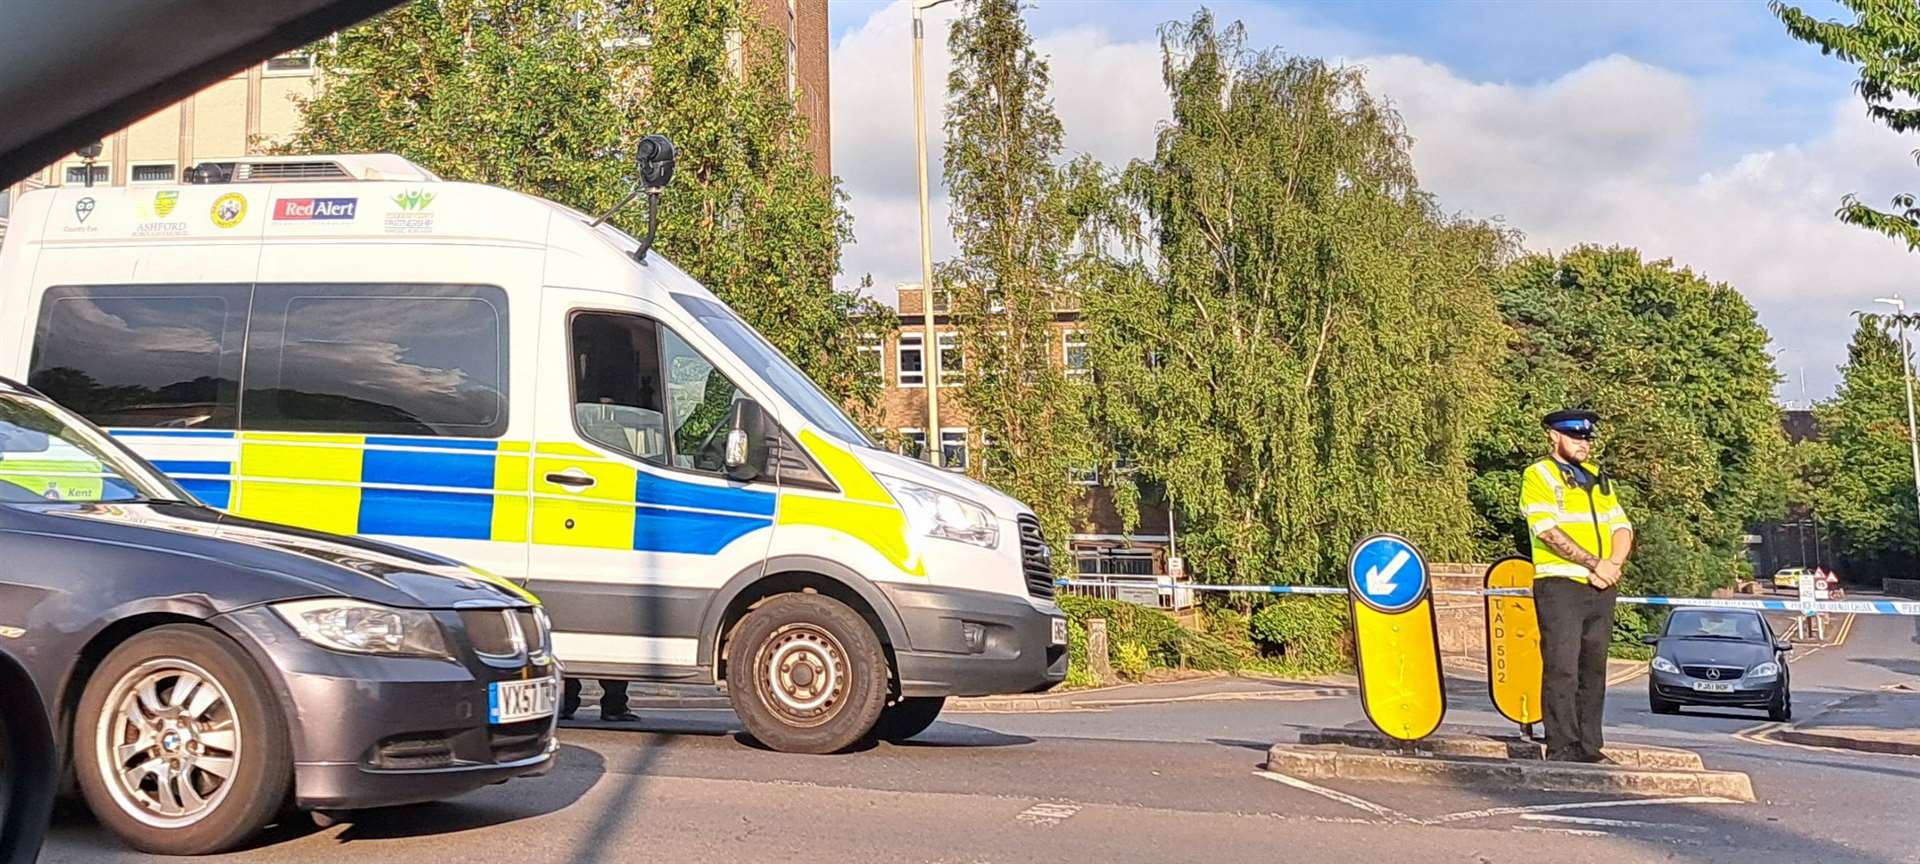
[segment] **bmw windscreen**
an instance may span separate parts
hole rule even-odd
[[[187,494],[119,451],[114,444],[44,403],[14,394],[0,393],[0,503],[89,502],[120,503],[147,500],[188,500]]]

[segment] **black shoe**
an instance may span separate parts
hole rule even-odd
[[[640,718],[631,711],[623,710],[622,711],[611,713],[602,713],[601,720],[604,722],[617,722],[621,723],[632,722],[637,722]]]

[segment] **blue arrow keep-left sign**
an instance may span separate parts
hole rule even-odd
[[[1425,561],[1411,541],[1393,534],[1377,534],[1367,537],[1356,544],[1350,556],[1349,567],[1350,589],[1354,596],[1377,611],[1388,614],[1402,612],[1416,605],[1428,593],[1428,573]]]

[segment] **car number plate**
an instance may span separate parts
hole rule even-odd
[[[488,687],[488,710],[489,722],[495,724],[510,723],[553,715],[556,705],[556,679],[551,676],[528,680],[493,682]]]
[[[1068,633],[1067,618],[1052,618],[1051,623],[1051,634],[1050,645],[1065,645],[1068,640]]]
[[[1734,685],[1730,682],[1713,682],[1697,681],[1692,683],[1692,687],[1695,691],[1719,693],[1729,693],[1734,691]]]

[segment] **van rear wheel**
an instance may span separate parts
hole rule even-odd
[[[774,597],[748,614],[736,630],[728,648],[727,675],[729,698],[748,733],[767,747],[783,752],[818,754],[839,752],[869,735],[884,709],[888,691],[889,670],[883,647],[870,626],[858,613],[836,600],[816,594],[791,594]]]

